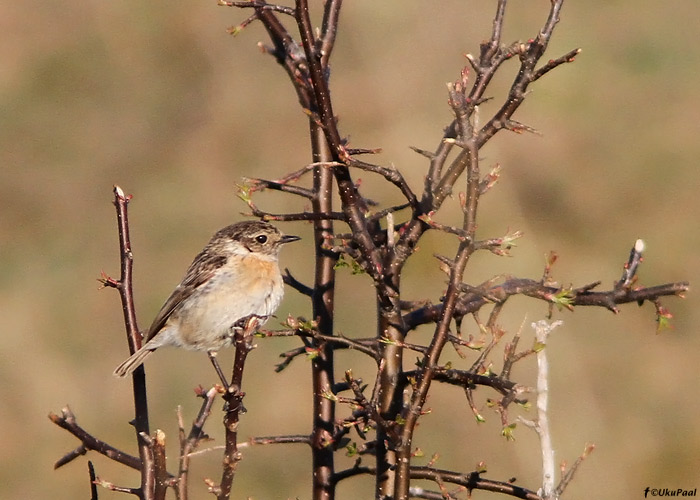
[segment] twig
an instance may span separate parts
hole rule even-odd
[[[586,458],[595,450],[595,444],[587,444],[583,452],[569,469],[568,471],[564,472],[564,468],[562,465],[562,478],[555,491],[555,494],[557,498],[562,496],[566,488],[573,479],[576,472]]]
[[[437,469],[429,467],[422,467],[412,466],[409,471],[411,478],[445,482],[460,485],[466,487],[469,492],[473,490],[481,490],[499,493],[522,499],[531,500],[542,500],[537,493],[509,482],[497,481],[481,478],[481,473],[477,471],[468,473],[462,473],[446,470]],[[334,475],[334,481],[338,482],[345,479],[359,475],[366,474],[376,474],[375,467],[357,466],[352,468],[343,470],[338,472]]]
[[[140,470],[142,465],[141,460],[138,458],[121,451],[96,438],[77,424],[75,416],[69,407],[67,406],[62,409],[62,415],[59,416],[53,413],[49,413],[49,419],[55,424],[69,432],[81,441],[82,445],[75,450],[70,452],[56,462],[54,468],[58,468],[68,463],[88,450],[93,450],[115,461],[123,464],[133,469]]]
[[[280,372],[286,368],[297,356],[304,354],[308,351],[306,346],[301,346],[285,352],[279,355],[285,359],[275,366],[275,372]]]
[[[338,24],[342,0],[329,0],[325,5],[321,31],[321,36],[318,42],[317,51],[320,56],[321,67],[328,68],[330,57],[333,50],[338,29]]]
[[[294,15],[294,9],[284,6],[272,4],[268,4],[263,0],[233,1],[219,0],[219,5],[224,6],[243,8],[252,8],[277,12],[287,15],[292,16]]]
[[[577,48],[572,50],[560,57],[549,61],[543,66],[541,67],[533,74],[532,79],[533,82],[537,80],[553,69],[563,64],[573,62],[576,56],[581,52],[581,48]]]
[[[249,204],[251,211],[251,215],[258,217],[266,221],[305,221],[328,220],[335,220],[346,221],[346,215],[341,212],[334,212],[321,214],[312,212],[276,214],[259,210],[255,205]]]
[[[309,199],[313,199],[314,195],[313,191],[303,187],[288,184],[277,181],[268,180],[255,178],[256,179],[248,179],[244,178],[243,180],[250,183],[250,192],[261,191],[268,189],[289,193]]]
[[[638,238],[630,252],[630,255],[626,264],[625,264],[622,276],[615,286],[616,289],[629,287],[632,284],[637,272],[638,268],[642,261],[642,256],[645,246],[644,241]]]
[[[157,429],[151,444],[153,456],[154,473],[155,477],[154,500],[165,500],[167,489],[171,484],[170,478],[167,472],[165,441],[165,434],[162,430]]]
[[[280,444],[310,444],[312,439],[307,435],[284,435],[282,436],[269,436],[251,437],[245,442],[239,444],[240,447],[259,445]]]
[[[62,418],[52,413],[48,416],[52,421],[70,432],[81,440],[82,445],[64,456],[56,464],[57,468],[92,449],[114,460],[141,471],[141,487],[136,490],[139,496],[146,500],[152,500],[156,486],[155,468],[153,464],[153,452],[144,436],[149,436],[148,408],[144,368],[140,367],[132,374],[135,417],[133,421],[138,443],[140,459],[127,454],[110,446],[86,432],[75,423],[75,418],[68,407],[64,407]],[[126,195],[120,187],[115,185],[113,191],[118,223],[120,250],[120,279],[116,280],[103,274],[101,281],[104,286],[117,289],[120,295],[129,350],[133,354],[141,345],[141,336],[137,325],[132,288],[133,258],[129,234],[128,212],[127,208],[132,196]]]
[[[463,316],[477,311],[486,304],[492,303],[494,299],[499,303],[505,302],[508,298],[514,295],[523,295],[553,303],[564,301],[571,306],[585,306],[604,307],[615,313],[619,312],[616,305],[635,302],[652,301],[663,296],[678,296],[689,290],[689,282],[679,282],[632,290],[626,289],[594,292],[586,287],[565,291],[560,288],[546,285],[531,279],[512,278],[507,280],[502,284],[489,288],[486,294],[490,299],[484,296],[471,294],[465,295],[461,298],[456,308],[456,313]],[[420,325],[437,321],[444,306],[443,304],[431,304],[405,314],[403,320],[407,330],[415,329]]]
[[[300,293],[309,297],[313,297],[314,289],[306,285],[298,280],[293,276],[288,268],[285,268],[285,272],[283,278],[285,284],[292,287]]]
[[[116,208],[119,231],[121,270],[121,274],[117,288],[120,294],[130,353],[132,354],[141,347],[141,336],[137,325],[132,286],[133,278],[133,254],[130,241],[128,217],[128,204],[132,197],[126,196],[121,188],[114,185],[114,203]],[[135,416],[133,422],[137,437],[142,465],[141,472],[141,489],[145,500],[151,500],[155,487],[155,470],[151,461],[152,453],[142,436],[150,434],[149,425],[145,372],[143,364],[133,372],[132,377]]]
[[[88,460],[88,469],[90,481],[91,500],[98,500],[98,494],[96,480],[95,470],[92,461]]]
[[[350,166],[366,171],[378,174],[398,188],[407,200],[408,204],[416,209],[418,208],[418,199],[400,172],[394,168],[383,167],[365,162],[353,158],[348,161]]]
[[[439,367],[436,371],[433,379],[437,382],[441,382],[466,388],[479,385],[489,387],[504,395],[514,392],[520,392],[520,386],[515,382],[503,378],[475,373],[470,371]],[[416,378],[420,373],[415,370],[405,372],[405,378]]]
[[[196,394],[204,399],[197,416],[193,422],[188,435],[186,437],[182,417],[181,408],[178,406],[178,416],[180,451],[177,488],[179,493],[178,500],[186,500],[188,495],[188,485],[190,465],[190,460],[201,441],[207,437],[203,430],[204,425],[211,412],[212,405],[216,397],[219,392],[218,387],[214,386],[205,393],[201,387],[196,390]]]

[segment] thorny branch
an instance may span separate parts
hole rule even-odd
[[[484,305],[495,305],[486,328],[491,331],[504,304],[511,295],[527,295],[564,309],[584,305],[603,306],[616,313],[618,304],[651,300],[661,312],[657,297],[671,294],[678,295],[687,289],[687,284],[681,283],[641,289],[631,287],[629,281],[636,268],[628,273],[625,285],[606,292],[594,292],[595,284],[571,290],[557,287],[545,279],[538,281],[510,277],[501,283],[489,282],[475,288],[462,283],[462,275],[472,253],[484,248],[498,255],[507,254],[509,238],[476,241],[476,218],[479,197],[491,188],[500,174],[498,166],[483,177],[479,167],[479,151],[499,130],[532,131],[531,127],[517,122],[512,117],[527,96],[528,86],[559,66],[573,61],[580,50],[574,49],[539,66],[559,18],[562,0],[553,0],[546,19],[539,33],[527,42],[501,43],[507,1],[498,1],[490,39],[483,43],[478,57],[466,55],[474,75],[471,85],[469,69],[463,70],[460,79],[448,86],[449,102],[455,116],[434,153],[414,148],[430,162],[423,193],[419,198],[407,184],[397,169],[383,167],[355,159],[339,133],[328,86],[328,64],[330,50],[319,50],[337,31],[337,17],[341,2],[326,2],[323,29],[317,37],[312,30],[307,0],[297,0],[293,11],[284,13],[295,17],[301,42],[286,44],[296,50],[275,56],[283,66],[291,59],[298,61],[297,78],[291,78],[303,105],[323,133],[330,156],[325,159],[335,178],[345,218],[315,210],[313,214],[286,214],[288,219],[318,220],[319,215],[348,223],[351,231],[351,244],[334,248],[349,255],[373,280],[378,303],[379,327],[375,339],[349,339],[336,334],[301,329],[286,332],[311,339],[333,349],[353,348],[378,360],[378,373],[372,399],[378,401],[381,414],[377,420],[377,497],[408,498],[411,439],[433,379],[454,382],[460,372],[439,367],[438,360],[445,344],[469,344],[455,338],[449,329],[453,319],[459,324],[466,315],[475,315]],[[449,286],[440,304],[423,304],[403,314],[399,291],[401,270],[427,229],[443,230],[458,235],[461,243],[457,255],[444,263],[450,277]],[[387,230],[381,230],[373,217],[351,178],[351,167],[375,173],[399,189],[411,210],[410,218],[402,224],[394,225],[392,212],[387,212]],[[481,127],[474,119],[480,104],[487,100],[486,91],[494,76],[504,63],[516,57],[519,61],[519,67],[503,105]],[[431,218],[452,192],[457,181],[466,169],[466,193],[459,196],[465,219],[461,229],[436,224]],[[474,372],[466,372],[461,381],[469,398],[477,379],[486,385],[495,384],[503,393],[502,407],[514,399],[515,386],[508,379],[511,365],[527,353],[509,357],[502,381]],[[425,323],[437,323],[431,343],[426,347],[404,343],[405,334]],[[423,354],[420,368],[407,377],[401,366],[402,351],[408,348]],[[309,192],[289,188],[287,183],[259,181],[255,185],[312,198]],[[413,379],[411,404],[402,408],[399,380]],[[284,353],[279,369],[285,368],[296,356],[309,353],[309,345]],[[474,364],[473,370],[480,370],[496,338]],[[397,441],[388,438],[400,428],[401,436]],[[258,216],[279,217],[258,210]],[[400,418],[403,425],[395,426],[395,418]],[[306,293],[306,289],[296,282],[296,287]],[[459,150],[450,161],[455,145]],[[291,174],[290,179],[297,179],[299,174]]]
[[[180,451],[179,455],[178,478],[177,486],[178,498],[181,500],[186,499],[188,494],[190,463],[191,457],[198,447],[202,439],[204,439],[208,436],[204,433],[204,425],[211,412],[212,407],[217,395],[220,392],[216,386],[205,392],[200,386],[196,390],[196,394],[203,399],[201,407],[197,416],[193,422],[190,431],[186,435],[181,409],[182,408],[178,408],[178,420]]]
[[[54,468],[59,468],[81,455],[86,454],[88,450],[93,450],[132,469],[141,470],[142,463],[140,459],[119,450],[96,438],[77,424],[75,416],[68,406],[63,408],[61,416],[51,413],[49,415],[50,420],[54,423],[72,434],[81,441],[81,445],[57,461]]]
[[[186,439],[180,417],[180,463],[177,478],[167,472],[165,461],[165,436],[159,429],[153,437],[148,432],[148,418],[144,368],[140,366],[134,373],[134,402],[136,414],[133,424],[137,430],[140,458],[134,457],[93,436],[77,424],[75,416],[67,406],[62,411],[62,417],[52,413],[48,416],[53,422],[68,431],[81,441],[81,445],[58,460],[55,466],[58,468],[90,450],[94,450],[111,459],[141,472],[142,479],[140,488],[124,488],[100,479],[97,483],[115,491],[130,492],[142,499],[164,499],[167,487],[175,487],[179,500],[186,500],[190,457],[204,435],[203,427],[219,389],[213,388],[205,394],[199,389],[198,394],[206,399]],[[100,280],[104,286],[118,289],[121,295],[128,341],[132,353],[141,346],[141,338],[136,323],[132,287],[132,277],[133,255],[131,249],[127,208],[132,196],[126,196],[121,188],[115,185],[114,192],[119,232],[121,263],[121,275],[118,281],[103,274]],[[229,475],[235,470],[236,445],[235,436],[229,433],[227,437],[226,459],[233,466],[225,469],[223,484],[226,492],[226,480],[230,491]],[[245,354],[241,354],[236,360],[232,382],[240,386]],[[239,390],[225,397],[231,400],[242,397]],[[236,420],[237,410],[227,412],[227,419]],[[247,353],[247,349],[240,348],[241,353]],[[235,427],[230,421],[228,429]]]
[[[128,343],[131,354],[141,346],[141,336],[137,326],[132,287],[133,265],[133,256],[130,239],[127,207],[131,197],[124,194],[123,190],[118,186],[114,186],[114,204],[116,208],[119,233],[121,271],[119,281],[103,274],[101,281],[105,287],[111,287],[117,289],[121,299]],[[135,415],[133,422],[139,449],[141,478],[141,484],[137,492],[140,498],[147,500],[153,499],[156,488],[156,478],[159,472],[157,465],[153,463],[153,449],[148,439],[149,431],[149,424],[145,372],[142,366],[133,372],[133,391]],[[84,446],[88,449],[94,449],[103,453],[111,448],[86,433],[79,435],[75,433],[75,427],[68,428],[64,426],[82,440]],[[52,413],[51,420],[58,424],[66,419],[57,419]],[[109,458],[124,456],[120,453]],[[71,414],[69,421],[75,421]]]
[[[587,286],[574,289],[566,289],[545,284],[536,280],[517,278],[511,278],[502,283],[480,291],[462,294],[455,309],[455,317],[461,317],[474,313],[487,304],[502,304],[514,295],[523,295],[542,300],[558,306],[570,309],[576,306],[585,306],[604,307],[615,313],[619,312],[617,305],[631,303],[653,302],[661,296],[681,296],[689,290],[689,282],[680,282],[636,289],[615,289],[608,291],[594,292]],[[412,330],[423,324],[433,323],[439,318],[444,304],[432,304],[412,311],[403,316],[407,330]]]
[[[532,39],[505,44],[502,39],[507,0],[498,0],[489,38],[481,44],[478,56],[466,54],[467,65],[448,87],[448,103],[454,115],[434,151],[412,148],[428,161],[422,192],[414,192],[398,169],[361,161],[356,155],[380,152],[377,148],[348,148],[333,110],[330,88],[330,59],[337,38],[342,0],[325,0],[320,30],[313,28],[308,0],[295,0],[293,7],[252,0],[244,2],[219,0],[221,5],[249,10],[252,14],[229,32],[236,34],[253,22],[261,22],[272,44],[260,46],[285,69],[309,122],[312,163],[275,180],[246,179],[239,194],[257,218],[282,221],[301,220],[313,222],[316,266],[313,285],[302,284],[287,271],[285,282],[311,300],[313,321],[287,319],[288,329],[262,333],[270,337],[298,335],[304,345],[283,353],[279,371],[301,355],[310,357],[313,386],[313,423],[309,434],[238,439],[238,427],[242,404],[241,383],[245,358],[251,347],[247,336],[237,337],[234,371],[226,399],[224,459],[221,483],[207,482],[218,498],[229,498],[242,447],[257,444],[303,443],[311,446],[313,461],[313,499],[333,499],[339,481],[366,473],[375,477],[377,499],[454,498],[445,485],[453,484],[470,494],[475,488],[521,498],[540,498],[537,493],[513,484],[481,478],[483,470],[466,473],[414,466],[412,442],[433,382],[461,387],[476,419],[481,418],[473,395],[478,386],[489,387],[501,397],[491,403],[500,416],[507,438],[509,404],[527,404],[523,396],[533,390],[511,379],[512,365],[536,353],[536,347],[518,351],[519,332],[504,346],[502,371],[491,372],[489,358],[505,333],[497,323],[506,302],[514,295],[528,296],[547,303],[549,310],[588,306],[603,307],[617,314],[619,304],[653,302],[660,327],[671,315],[659,302],[664,295],[682,296],[689,284],[684,282],[645,287],[636,284],[643,246],[640,241],[633,247],[621,278],[609,291],[596,291],[599,281],[576,288],[559,287],[551,278],[552,255],[540,280],[498,276],[476,286],[463,282],[472,254],[481,250],[506,256],[519,231],[500,238],[477,239],[477,215],[480,198],[494,186],[500,175],[500,165],[482,174],[479,156],[482,147],[500,131],[534,132],[533,128],[514,119],[532,84],[557,67],[575,60],[580,48],[541,63],[559,19],[563,0],[552,0],[541,28]],[[197,393],[205,400],[187,436],[180,416],[180,459],[177,476],[168,476],[163,465],[163,435],[149,436],[143,368],[133,373],[140,458],[132,457],[100,441],[77,426],[69,410],[50,419],[76,436],[82,444],[59,460],[57,467],[92,449],[143,473],[141,488],[122,488],[97,479],[100,484],[145,498],[162,497],[166,487],[175,487],[179,500],[186,500],[191,457],[208,450],[196,451],[205,434],[203,428],[220,387]],[[440,302],[402,300],[400,273],[429,229],[460,240],[454,258],[438,256],[440,268],[448,275],[448,285]],[[377,306],[377,332],[362,339],[335,332],[335,269],[349,260],[354,271],[366,273],[372,280]],[[140,345],[131,289],[131,258],[125,207],[129,199],[115,187],[120,230],[122,273],[119,281],[104,276],[103,284],[120,290],[131,352]],[[352,349],[377,361],[376,379],[366,385],[347,371],[343,382],[334,383],[335,350]],[[381,210],[361,195],[353,174],[367,171],[403,195],[402,203]],[[478,114],[494,76],[511,60],[518,65],[506,96],[492,116],[480,121]],[[258,208],[251,199],[256,192],[267,189],[295,196],[313,206],[294,213],[274,213]],[[440,224],[433,217],[456,191],[463,218],[461,225]],[[439,363],[448,344],[464,359],[467,348],[479,352],[467,370]],[[406,334],[424,324],[436,325],[428,343],[406,343]],[[334,456],[343,447],[358,458],[354,467],[336,472]],[[481,336],[462,338],[462,320],[471,315]],[[429,491],[410,485],[413,479],[433,480],[439,491]],[[573,476],[578,464],[564,474],[553,494],[560,494]],[[407,350],[418,355],[415,369],[405,370],[403,355]],[[311,174],[313,187],[299,186],[296,181]],[[361,457],[374,455],[375,467],[361,465]],[[346,417],[335,417],[338,405],[350,409]],[[335,232],[334,221],[349,228],[349,234]],[[485,306],[492,306],[485,322],[478,315]],[[340,201],[339,209],[333,210],[334,194]],[[464,176],[463,192],[455,188]],[[360,444],[349,441],[353,431]]]
[[[208,481],[210,490],[220,500],[226,500],[230,498],[233,480],[239,463],[242,457],[238,447],[238,428],[241,414],[245,412],[243,401],[242,382],[246,359],[249,353],[254,348],[252,334],[257,330],[258,324],[257,319],[251,319],[243,330],[237,330],[234,337],[235,352],[231,380],[223,395],[225,402],[225,412],[223,421],[225,432],[225,446],[223,460],[223,469],[220,483],[216,485]]]

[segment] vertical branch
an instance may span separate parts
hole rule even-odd
[[[132,196],[126,196],[121,188],[114,185],[114,204],[116,208],[119,233],[121,270],[119,282],[115,285],[120,295],[130,353],[133,353],[140,348],[142,339],[137,326],[132,287],[133,255],[130,240],[127,206]],[[141,473],[141,493],[144,499],[148,500],[152,499],[155,486],[155,478],[152,460],[153,455],[144,436],[149,436],[149,423],[146,384],[144,367],[140,366],[133,373],[132,377],[135,417],[133,422],[136,432],[140,457],[142,462]]]
[[[91,461],[88,461],[88,467],[90,483],[90,487],[91,495],[90,500],[99,500],[98,497],[96,478],[95,470],[93,465]]]
[[[441,313],[436,329],[428,349],[421,362],[420,374],[409,405],[404,415],[404,422],[397,451],[397,462],[395,498],[405,500],[409,499],[411,446],[416,424],[421,413],[437,368],[440,355],[448,339],[449,329],[457,303],[463,276],[469,258],[474,251],[474,239],[476,228],[476,218],[479,195],[480,174],[478,152],[474,138],[470,138],[464,146],[468,158],[466,200],[464,206],[464,218],[463,227],[466,235],[460,243],[454,263],[450,271],[450,278]]]
[[[318,354],[312,361],[313,423],[311,444],[313,473],[312,496],[313,500],[329,500],[335,497],[335,483],[332,479],[335,470],[332,438],[335,419],[335,402],[323,396],[332,390],[334,383],[334,352],[331,344],[314,341]],[[327,249],[327,242],[334,236],[333,224],[330,219],[319,219],[314,221],[315,268],[314,291],[312,298],[313,317],[317,320],[320,333],[326,336],[333,336],[334,322],[335,267],[338,258],[337,254]],[[333,207],[333,169],[329,164],[334,159],[323,127],[310,117],[309,126],[313,162],[319,165],[313,171],[313,195],[312,206],[314,214],[331,214]],[[324,75],[324,84],[328,83],[330,57],[335,43],[338,19],[342,0],[329,0],[325,6],[320,38],[317,43],[319,63]]]
[[[318,354],[312,361],[313,415],[312,443],[313,471],[313,488],[312,499],[317,500],[330,499],[334,498],[335,488],[332,478],[334,467],[332,436],[335,417],[335,402],[323,396],[334,386],[334,357],[331,343],[319,343],[315,341]],[[330,219],[318,219],[314,221],[315,271],[314,292],[312,298],[313,317],[317,320],[320,333],[327,336],[333,336],[335,274],[336,254],[326,249],[328,239],[333,237],[333,225]],[[326,165],[332,158],[322,128],[310,119],[310,131],[313,161],[319,164],[314,170],[313,184],[315,196],[312,203],[314,213],[329,214],[332,210],[332,193],[333,177],[332,168]]]
[[[478,155],[479,151],[475,143],[475,138],[471,137],[467,142],[465,150],[468,154],[466,201],[463,208],[464,214],[464,218],[463,227],[466,233],[466,237],[470,245],[474,243],[477,224],[477,208],[480,195],[480,172]]]
[[[377,426],[376,451],[376,487],[375,496],[382,499],[394,497],[395,480],[397,457],[395,446],[396,437],[394,427],[397,417],[400,413],[402,401],[399,381],[403,368],[403,344],[404,336],[403,329],[397,325],[402,325],[399,309],[383,310],[378,300],[378,335],[384,342],[380,343],[380,359],[375,390],[378,409],[381,419]],[[395,274],[395,281],[398,289],[399,274]]]
[[[206,436],[203,430],[204,423],[211,413],[212,406],[218,392],[217,388],[215,385],[205,393],[200,387],[197,391],[198,395],[204,399],[197,417],[193,423],[189,435],[186,436],[183,422],[181,408],[178,407],[179,440],[180,444],[178,475],[176,489],[176,496],[178,500],[188,500],[188,494],[189,475],[191,454],[197,447],[201,439]]]
[[[543,499],[552,500],[558,498],[555,488],[555,480],[556,466],[554,456],[554,451],[549,423],[548,396],[549,369],[546,346],[547,340],[551,332],[563,322],[557,321],[550,324],[547,320],[542,320],[532,324],[535,334],[535,339],[539,347],[537,351],[537,414],[535,422],[519,418],[519,420],[535,430],[539,436],[542,460],[542,485],[539,494]]]
[[[342,5],[342,0],[331,0],[326,3],[322,26],[322,35],[319,46],[319,51],[321,64],[327,73],[328,68],[328,64],[335,42],[340,9]]]
[[[318,52],[311,24],[308,4],[308,0],[296,0],[295,15],[299,29],[302,44],[306,56],[311,82],[319,119],[323,127],[333,157],[339,161],[347,161],[347,155],[338,130],[334,123],[335,119],[332,107],[324,66],[321,61],[322,55]]]
[[[544,346],[546,344],[548,335],[556,326],[561,325],[561,320],[550,324],[544,321],[533,323],[536,334],[536,341],[543,346],[537,354],[538,375],[537,380],[537,421],[538,435],[540,436],[542,456],[542,471],[543,475],[541,495],[546,499],[551,499],[554,492],[555,468],[554,452],[549,424],[548,398],[549,392],[549,368],[547,356],[547,350]]]
[[[295,14],[309,70],[309,77],[315,99],[319,122],[333,160],[337,163],[333,169],[343,210],[352,231],[354,241],[363,257],[365,269],[375,282],[379,319],[377,336],[395,341],[383,346],[379,369],[376,395],[381,399],[379,403],[381,413],[393,422],[398,412],[396,390],[402,365],[402,352],[399,346],[404,337],[400,329],[401,321],[398,287],[400,266],[393,266],[393,262],[383,260],[374,238],[379,227],[369,227],[365,216],[367,208],[351,179],[348,164],[352,161],[346,151],[335,122],[327,79],[327,68],[323,62],[326,54],[317,50],[318,45],[311,26],[307,0],[297,0]],[[393,487],[394,452],[390,449],[387,429],[379,428],[377,439],[377,495],[384,497],[391,494]],[[340,2],[327,2],[326,7],[331,14],[324,16],[324,25],[337,14]],[[328,39],[332,31],[325,29],[324,40]]]
[[[309,71],[309,79],[312,89],[319,121],[325,136],[332,159],[341,164],[334,166],[333,171],[338,187],[338,193],[342,202],[342,207],[352,231],[354,239],[366,261],[366,271],[374,278],[376,283],[381,283],[381,272],[382,268],[379,253],[374,242],[365,217],[367,206],[359,194],[352,180],[347,164],[350,160],[337,127],[332,107],[325,69],[322,63],[323,55],[319,53],[311,24],[307,0],[296,0],[295,16]],[[338,2],[330,2],[325,5],[330,8],[338,8]]]
[[[154,437],[152,440],[151,447],[153,451],[154,465],[156,480],[154,491],[154,500],[165,500],[168,486],[169,486],[169,476],[167,472],[166,461],[165,434],[162,430],[157,429]]]
[[[258,322],[254,320],[245,328],[235,333],[235,351],[232,378],[229,387],[223,397],[226,402],[224,419],[225,435],[225,445],[222,477],[218,488],[211,488],[216,493],[218,500],[229,500],[233,481],[238,464],[242,458],[238,449],[237,438],[240,415],[243,409],[243,398],[244,394],[241,390],[245,362],[248,354],[252,349],[251,338],[250,334],[255,331]]]

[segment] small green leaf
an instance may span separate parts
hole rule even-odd
[[[523,236],[523,232],[516,230],[517,231],[507,233],[502,239],[503,241],[501,246],[508,247],[516,246],[515,241]]]
[[[514,435],[514,431],[517,425],[516,423],[512,423],[512,424],[505,426],[502,430],[502,436],[503,436],[509,441],[514,441],[515,439]]]
[[[342,268],[346,268],[350,267],[350,264],[346,261],[345,261],[343,256],[341,255],[336,262],[334,266],[334,270],[337,270]]]
[[[356,443],[354,441],[347,446],[346,447],[346,456],[351,457],[356,456],[358,453],[358,448]]]
[[[349,262],[346,260],[344,255],[340,255],[334,266],[334,269],[349,268],[351,269],[351,274],[356,275],[365,274],[365,271],[360,264],[357,263],[354,259],[350,259]]]
[[[249,204],[251,201],[251,186],[248,184],[236,184],[237,191],[237,196],[244,202]]]
[[[328,400],[332,401],[337,402],[337,397],[333,392],[329,390],[326,390],[321,393],[322,397]]]
[[[657,334],[664,330],[669,329],[673,329],[673,324],[672,326],[671,320],[673,316],[668,309],[659,304],[657,307],[657,319],[656,317],[657,325]]]
[[[383,337],[385,336],[378,338],[378,342],[388,345],[398,345],[398,342],[387,337]]]
[[[550,296],[551,302],[555,304],[559,310],[565,309],[573,310],[573,296],[571,287],[566,289],[562,289],[555,294]]]
[[[528,401],[523,401],[521,402],[517,402],[518,405],[522,408],[527,411],[531,409],[532,408],[532,404]]]
[[[670,318],[669,318],[661,316],[657,317],[657,333],[659,333],[664,330],[671,329],[672,329]]]

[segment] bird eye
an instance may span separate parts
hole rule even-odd
[[[258,243],[263,244],[267,242],[268,238],[266,235],[259,235],[255,237],[255,239]]]

